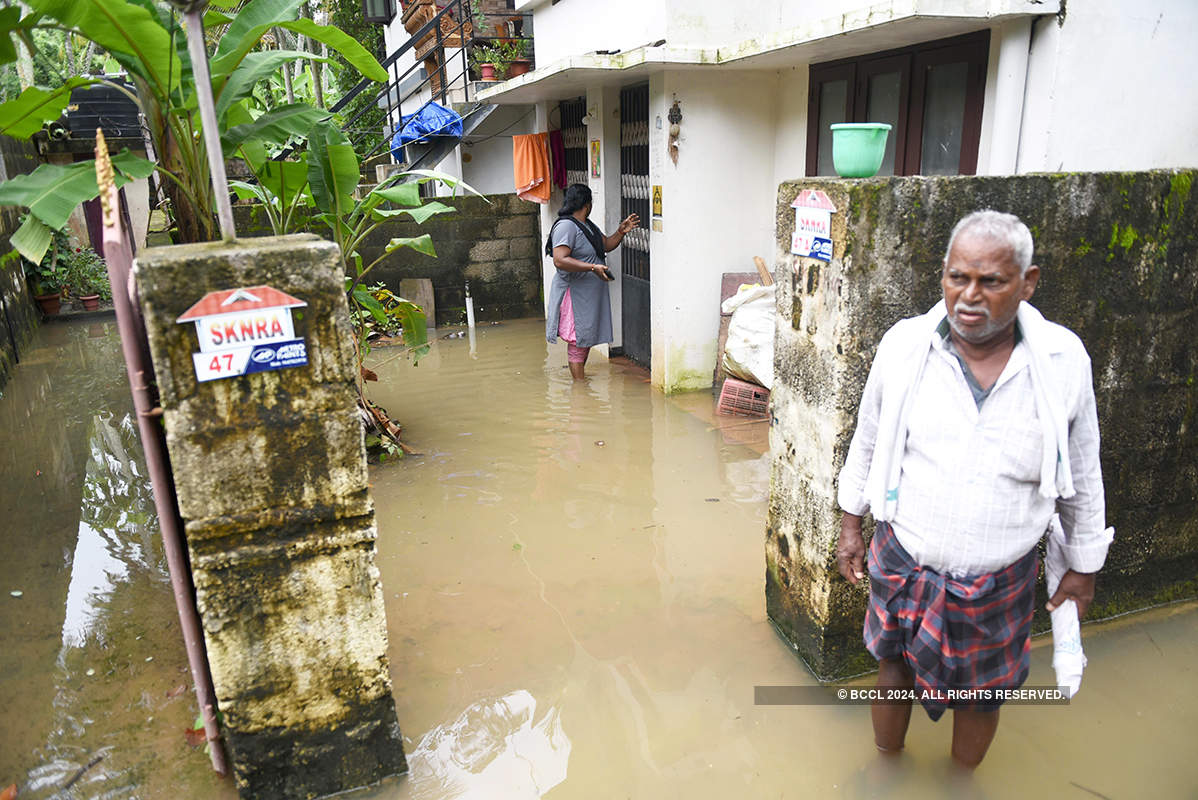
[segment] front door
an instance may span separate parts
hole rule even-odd
[[[649,237],[650,206],[649,145],[649,89],[648,84],[621,90],[620,173],[621,199],[621,220],[634,212],[640,216],[640,226],[625,237],[621,246],[623,354],[643,367],[649,367],[652,347],[650,321],[650,260]]]

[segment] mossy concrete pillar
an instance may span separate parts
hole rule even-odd
[[[214,682],[239,792],[246,798],[309,798],[368,784],[407,770],[389,679],[383,597],[375,561],[376,528],[356,399],[353,342],[336,246],[311,235],[145,249],[137,260],[136,274],[157,377],[170,456]],[[292,310],[295,337],[306,341],[307,365],[200,382],[192,358],[198,350],[196,325],[176,321],[209,292],[266,285],[307,304]]]
[[[834,560],[840,517],[835,484],[853,434],[860,397],[879,340],[895,321],[927,311],[941,296],[939,277],[947,240],[956,221],[973,210],[991,208],[1016,214],[1032,229],[1041,277],[1033,302],[1046,316],[1078,333],[1091,356],[1101,436],[1108,523],[1117,529],[1088,617],[1094,619],[1198,594],[1198,338],[1198,209],[1193,170],[1128,173],[1084,173],[981,177],[913,177],[860,180],[808,179],[781,184],[776,212],[778,305],[771,431],[772,471],[766,547],[767,611],[772,622],[820,678],[841,677],[876,667],[861,642],[867,587],[852,587],[838,575]],[[789,253],[796,215],[790,205],[804,188],[825,191],[837,209],[831,216],[832,259],[826,262]],[[1034,625],[1044,630],[1048,617],[1039,610]]]

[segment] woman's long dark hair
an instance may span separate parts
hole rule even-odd
[[[567,187],[564,194],[564,201],[558,212],[558,217],[571,215],[592,202],[592,192],[586,184],[574,183]]]

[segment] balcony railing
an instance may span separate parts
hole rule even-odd
[[[373,132],[379,139],[367,148],[367,138],[373,134],[354,127],[370,107],[365,106],[346,121],[343,128],[364,160],[384,150],[403,119],[405,104],[410,115],[423,104],[426,88],[433,99],[445,105],[453,101],[470,102],[475,81],[481,80],[481,59],[496,52],[506,58],[523,56],[532,68],[532,14],[474,14],[468,0],[449,0],[438,8],[432,0],[417,0],[406,5],[402,19],[406,30],[411,34],[407,41],[381,62],[391,78],[382,88],[366,78],[347,92],[329,110],[334,113],[341,111],[363,92],[373,92],[373,105],[386,110],[389,123],[388,130]],[[400,63],[409,52],[413,54],[412,64],[401,68]],[[508,67],[500,77],[517,71]]]

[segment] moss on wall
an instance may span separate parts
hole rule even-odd
[[[38,324],[39,315],[28,292],[22,260],[10,246],[9,238],[20,226],[21,209],[9,206],[0,208],[0,391],[4,387]],[[0,181],[30,172],[38,166],[35,149],[31,143],[0,136]]]

